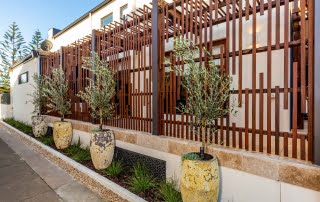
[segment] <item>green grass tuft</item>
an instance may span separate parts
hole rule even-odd
[[[82,161],[87,161],[91,160],[90,150],[89,149],[85,149],[81,148],[80,137],[77,144],[78,145],[71,145],[66,149],[64,151],[67,155],[73,159],[73,160],[81,162]]]
[[[36,139],[38,140],[44,144],[48,146],[53,146],[54,144],[54,140],[52,135],[47,135],[43,136]]]
[[[133,174],[129,179],[128,184],[133,192],[138,193],[144,193],[149,190],[155,187],[156,185],[155,179],[153,177],[149,172],[145,165],[141,163],[138,162],[133,168]]]
[[[194,153],[189,153],[182,155],[182,161],[187,160],[201,160],[201,159],[198,154]]]
[[[176,190],[176,183],[173,179],[169,179],[166,183],[166,180],[161,181],[158,186],[158,190],[160,198],[164,200],[166,202],[182,202],[182,198],[180,192]]]
[[[6,118],[8,119],[4,119],[3,121],[10,125],[26,134],[31,135],[33,135],[32,127],[31,126],[27,124],[16,120],[12,118]]]
[[[105,169],[104,173],[109,176],[113,177],[117,177],[123,172],[124,168],[123,162],[121,161],[113,161],[111,165],[106,169]]]

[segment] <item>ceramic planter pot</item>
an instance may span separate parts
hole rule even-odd
[[[209,155],[213,158],[209,160],[184,160],[182,166],[182,173],[180,186],[183,202],[217,202],[219,193],[219,171],[218,162],[216,157]]]
[[[98,170],[106,169],[112,162],[115,146],[115,139],[113,131],[109,130],[105,130],[101,131],[93,132],[90,142],[90,152],[92,160],[94,167]]]
[[[70,146],[72,139],[72,126],[70,122],[62,122],[58,121],[60,122],[55,122],[53,125],[53,136],[55,144],[58,150],[59,149],[64,149]]]
[[[30,119],[32,119],[32,127],[33,133],[35,137],[40,137],[46,135],[48,129],[47,120],[46,122],[46,117],[44,116],[34,116]]]

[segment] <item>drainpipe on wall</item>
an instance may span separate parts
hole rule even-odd
[[[89,13],[90,26],[90,30],[94,29],[93,28],[92,23],[92,13]]]
[[[314,54],[314,115],[314,122],[313,127],[314,125],[314,148],[313,146],[314,154],[314,163],[320,166],[320,34],[319,36],[320,30],[320,1],[318,0],[314,0]]]
[[[152,3],[152,134],[155,135],[159,135],[159,111],[158,102],[159,98],[158,91],[158,76],[159,52],[159,44],[160,46],[159,39],[158,18],[158,0],[153,0]]]

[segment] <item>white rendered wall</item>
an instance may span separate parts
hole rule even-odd
[[[57,37],[52,39],[53,45],[52,51],[59,50],[61,46],[66,46],[71,44],[77,40],[82,38],[92,33],[92,29],[101,29],[101,19],[111,13],[113,13],[113,20],[119,22],[120,22],[120,8],[128,3],[128,8],[130,13],[134,11],[139,8],[142,8],[144,4],[148,4],[152,0],[143,0],[145,1],[137,0],[132,1],[128,0],[114,0],[97,11],[88,16],[82,21]]]
[[[33,93],[33,89],[32,85],[34,84],[32,77],[34,73],[38,72],[38,58],[35,58],[23,64],[22,64],[15,68],[10,72],[10,77],[11,97],[12,111],[13,117],[17,120],[28,123],[29,125],[31,122],[31,118],[34,107],[30,102],[31,98],[31,97],[27,95]],[[23,84],[18,85],[18,76],[23,73],[28,71],[28,82]]]
[[[2,119],[11,118],[12,116],[12,107],[11,103],[10,105],[3,104],[0,104],[0,119]]]
[[[320,192],[315,191],[308,189],[285,183],[251,174],[237,170],[224,167],[220,167],[220,179],[221,177],[220,186],[220,190],[219,201],[224,202],[320,202]],[[181,157],[179,156],[147,148],[141,146],[120,141],[116,141],[116,146],[131,151],[166,161],[166,172],[167,178],[172,178],[179,181],[181,170]],[[91,134],[77,130],[73,130],[73,144],[76,144],[80,137],[82,147],[89,147]]]

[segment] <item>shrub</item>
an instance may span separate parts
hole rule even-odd
[[[207,61],[209,62],[200,64],[196,59],[200,52],[199,47],[191,41],[180,38],[176,38],[174,42],[174,49],[173,51],[176,58],[182,61],[186,64],[187,68],[182,68],[181,64],[173,65],[166,59],[166,64],[171,65],[170,69],[182,77],[182,86],[187,92],[188,96],[187,100],[188,106],[181,106],[179,110],[183,113],[190,114],[194,117],[190,124],[196,135],[202,136],[202,141],[201,158],[204,156],[203,151],[205,152],[206,147],[209,143],[205,136],[208,127],[212,127],[211,135],[218,129],[214,126],[214,121],[230,113],[235,115],[236,111],[234,110],[235,106],[234,100],[229,104],[231,93],[230,89],[232,82],[232,77],[225,73],[215,64],[213,60]],[[210,56],[209,52],[206,53]]]
[[[26,134],[31,135],[33,134],[32,127],[29,125],[25,123],[18,121],[13,118],[9,118],[2,120],[7,123],[17,129],[21,131]]]
[[[187,160],[201,160],[201,159],[198,154],[194,153],[189,153],[182,155],[182,161]]]
[[[52,135],[47,135],[45,136],[44,136],[37,138],[39,141],[48,146],[50,146],[54,145],[54,140]]]
[[[35,73],[32,78],[33,78],[35,84],[30,86],[34,87],[33,88],[34,90],[31,94],[27,94],[33,99],[29,102],[33,103],[34,109],[33,113],[37,115],[41,115],[41,110],[43,106],[45,106],[46,101],[47,101],[45,96],[44,93],[44,84],[45,84],[44,80],[41,75],[39,75],[36,73]]]
[[[66,80],[64,71],[61,66],[58,68],[54,68],[52,72],[52,78],[48,76],[44,76],[44,85],[43,92],[45,97],[48,101],[47,107],[49,108],[48,113],[55,111],[58,112],[61,117],[61,121],[65,121],[64,120],[65,115],[70,114],[70,110],[71,106],[70,100],[68,97],[68,80]]]
[[[94,118],[98,118],[100,122],[99,125],[99,129],[102,130],[103,118],[110,118],[114,115],[115,105],[113,99],[116,94],[116,88],[115,73],[105,60],[101,60],[99,55],[92,51],[92,57],[87,57],[83,58],[84,69],[91,71],[95,78],[87,78],[90,84],[82,91],[79,92],[78,96],[87,103],[90,108],[91,112],[91,116]]]
[[[146,191],[151,189],[155,187],[156,185],[155,179],[153,177],[149,172],[145,165],[139,162],[134,166],[133,170],[133,174],[129,179],[128,184],[132,190],[133,191],[137,193],[145,193]]]
[[[111,165],[106,169],[105,169],[104,173],[109,176],[114,177],[118,177],[123,170],[124,170],[124,166],[122,162],[123,161],[113,161]]]
[[[81,146],[80,141],[80,137],[77,144],[78,145],[72,145],[65,149],[65,153],[74,160],[77,161],[81,162],[82,161],[87,161],[91,160],[91,157],[89,149],[84,149],[79,146]]]
[[[176,190],[176,182],[172,179],[167,180],[169,181],[164,180],[160,182],[158,186],[158,190],[160,198],[164,200],[166,202],[182,202],[182,200],[180,192]]]

